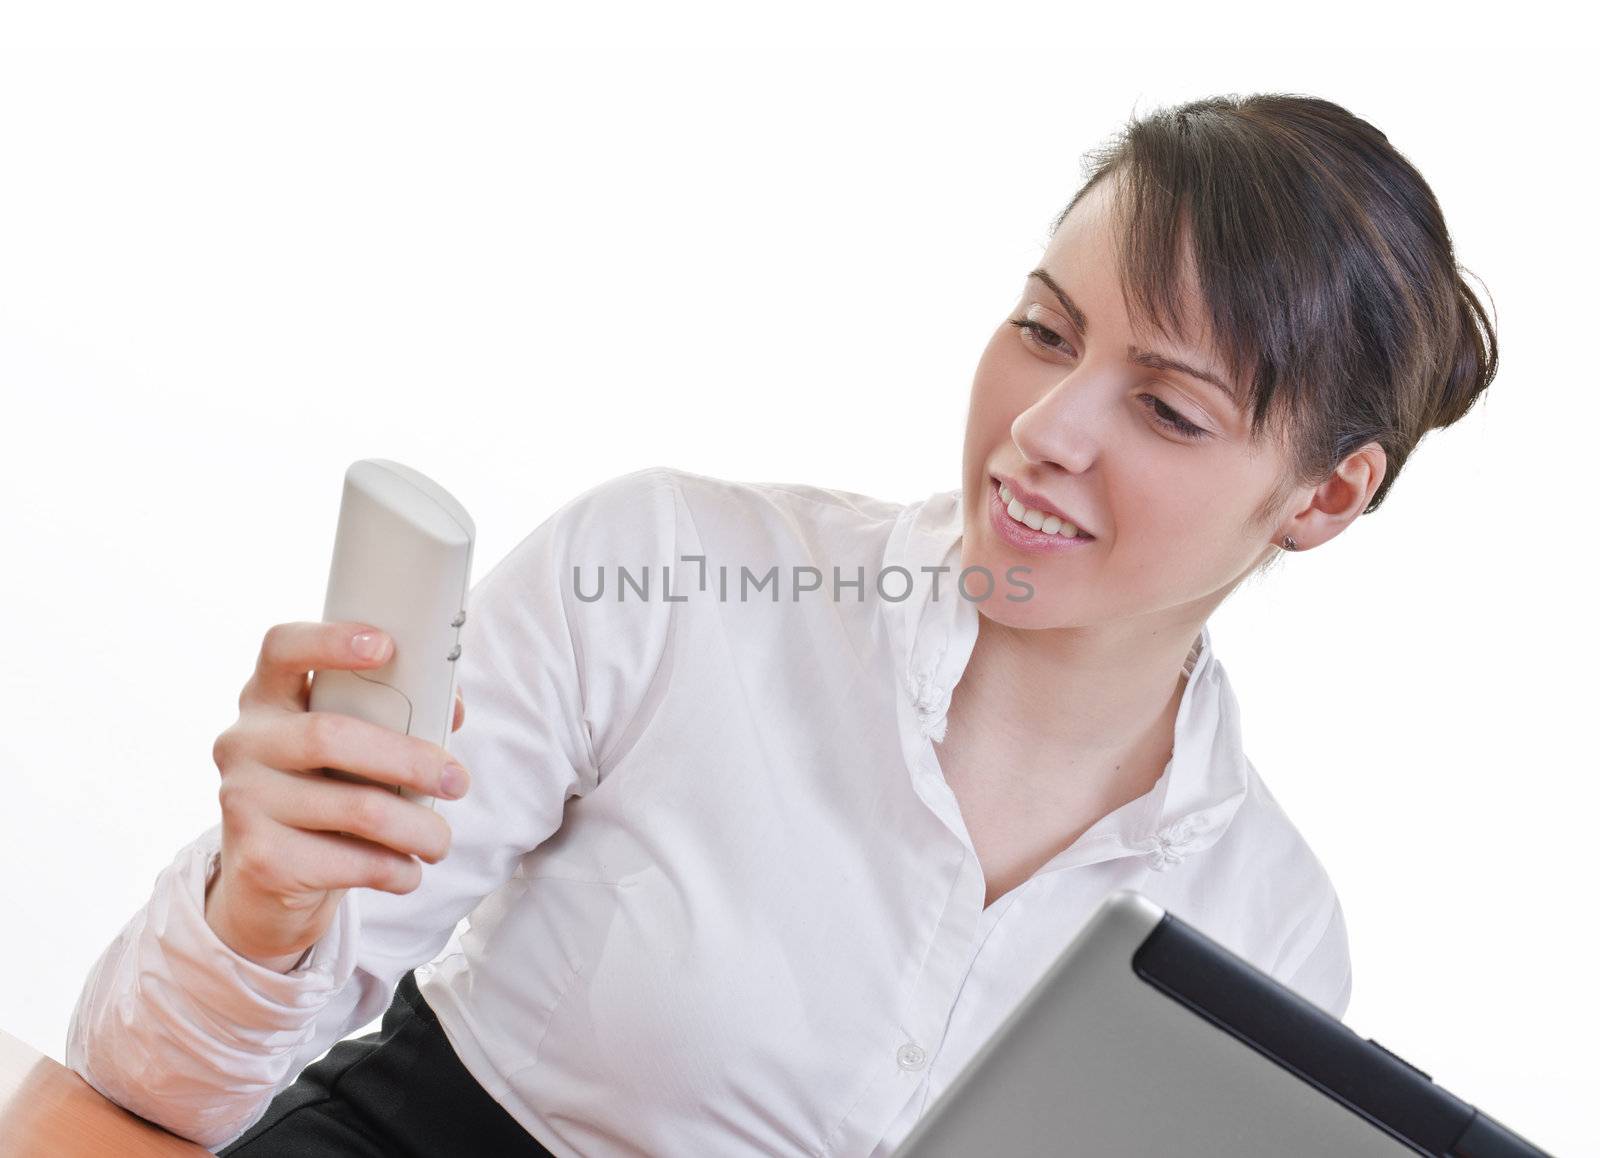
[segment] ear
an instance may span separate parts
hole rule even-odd
[[[1387,462],[1385,453],[1377,442],[1369,442],[1346,456],[1324,482],[1310,493],[1298,509],[1279,522],[1276,541],[1281,545],[1285,535],[1292,536],[1300,551],[1316,547],[1338,535],[1364,511],[1385,476]]]

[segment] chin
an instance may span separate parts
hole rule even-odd
[[[1050,569],[1035,562],[1005,558],[969,558],[963,555],[958,570],[945,577],[941,583],[948,583],[949,594],[968,601],[982,614],[997,623],[1020,628],[1054,626],[1052,618],[1059,618],[1060,608],[1052,609],[1046,586]],[[980,568],[992,576],[993,584],[986,597],[976,598],[986,587],[982,575],[974,574],[967,586],[973,597],[962,595],[956,582],[961,572],[969,568]],[[1017,571],[1008,579],[1007,571],[1014,567],[1029,567],[1028,571]],[[942,585],[940,595],[944,598],[946,588]]]
[[[985,601],[974,601],[974,606],[979,613],[998,625],[1021,630],[1033,630],[1054,628],[1074,625],[1065,621],[1070,614],[1061,609],[1052,609],[1047,601],[1040,598],[1036,584],[1033,597],[1024,601],[1008,601],[1002,592]],[[1010,594],[1021,594],[1017,588],[1009,588]]]

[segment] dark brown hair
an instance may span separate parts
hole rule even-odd
[[[1252,439],[1271,428],[1288,450],[1290,473],[1257,512],[1267,519],[1297,485],[1319,485],[1349,453],[1374,440],[1387,455],[1384,477],[1363,513],[1375,512],[1423,435],[1461,419],[1495,376],[1498,358],[1495,329],[1461,274],[1437,200],[1419,173],[1374,125],[1326,99],[1290,94],[1207,97],[1139,117],[1084,158],[1085,183],[1049,228],[1052,237],[1073,207],[1101,180],[1118,177],[1119,270],[1135,328],[1155,327],[1188,343],[1177,294],[1186,253],[1192,258],[1215,349],[1229,380],[1241,387]]]

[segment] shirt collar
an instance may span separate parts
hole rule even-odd
[[[1222,666],[1213,653],[1208,623],[1204,625],[1185,662],[1190,674],[1176,715],[1173,757],[1150,792],[1104,816],[1056,859],[1079,863],[1121,855],[1143,855],[1151,868],[1161,872],[1219,840],[1244,800],[1248,785],[1248,762],[1243,750],[1238,703]],[[900,601],[882,601],[899,684],[910,701],[922,735],[934,743],[944,738],[950,693],[964,671],[977,637],[979,614],[974,603],[958,591],[963,524],[961,490],[941,491],[904,509],[897,519],[884,550],[884,569],[902,567],[911,577],[884,578],[880,588],[892,593],[907,585],[909,594]],[[967,589],[978,595],[984,584],[975,573]],[[1003,581],[998,576],[992,598],[1004,598]]]

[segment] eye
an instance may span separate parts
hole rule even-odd
[[[1063,350],[1075,353],[1072,347],[1066,344],[1059,334],[1030,319],[1012,319],[1010,324],[1019,328],[1025,340],[1052,350]]]
[[[1182,437],[1196,440],[1205,436],[1210,432],[1190,422],[1180,414],[1152,395],[1142,393],[1140,400],[1146,400],[1157,421]],[[1012,319],[1008,322],[1019,329],[1025,341],[1053,351],[1075,354],[1073,348],[1057,333],[1030,319]]]
[[[1200,438],[1208,433],[1205,429],[1193,424],[1152,395],[1144,394],[1139,399],[1150,401],[1150,408],[1155,413],[1157,420],[1186,438]]]

